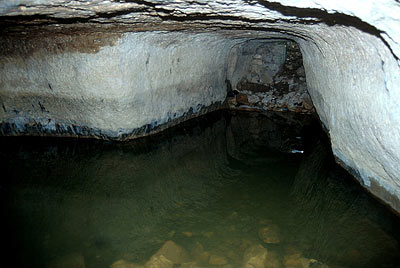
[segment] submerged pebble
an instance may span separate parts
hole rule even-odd
[[[259,233],[259,237],[264,243],[271,244],[275,244],[280,243],[279,232],[279,227],[276,225],[272,225],[273,224],[260,228]]]
[[[247,249],[244,254],[243,261],[243,268],[263,268],[265,267],[265,263],[267,259],[268,254],[268,250],[261,245],[259,243],[258,245],[254,245]]]

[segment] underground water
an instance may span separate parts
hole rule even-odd
[[[345,171],[334,162],[328,140],[314,116],[291,113],[264,112],[219,111],[189,121],[156,135],[124,143],[90,140],[32,137],[1,137],[1,158],[6,167],[1,182],[2,225],[1,234],[3,245],[1,267],[143,267],[195,267],[374,267],[396,267],[400,260],[400,246],[399,219],[369,194]],[[164,262],[156,257],[160,247],[173,262]],[[264,266],[255,266],[260,260]]]

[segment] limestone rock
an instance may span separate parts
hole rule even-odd
[[[257,104],[255,103],[259,102],[259,97],[255,95],[249,95],[248,98],[248,102],[251,104]]]
[[[180,268],[203,268],[200,266],[195,262],[187,262],[189,263],[185,263],[181,264]]]
[[[254,245],[249,248],[248,248],[244,254],[243,261],[243,268],[263,268],[265,267],[265,263],[268,255],[268,251],[261,245]]]
[[[284,256],[284,264],[286,268],[305,268],[303,264],[304,262],[304,261],[300,253],[297,253],[293,254]]]
[[[167,127],[199,114],[219,108],[225,100],[226,94],[224,69],[229,50],[225,48],[226,44],[216,41],[222,37],[214,34],[214,38],[200,40],[209,34],[189,34],[181,32],[162,33],[158,32],[130,32],[116,35],[88,33],[84,34],[86,41],[79,39],[81,35],[78,31],[76,36],[45,36],[29,39],[25,45],[30,48],[28,55],[13,55],[5,51],[12,51],[5,48],[5,43],[14,42],[10,40],[3,42],[3,35],[0,41],[0,57],[5,60],[0,62],[0,74],[5,70],[13,70],[7,80],[2,79],[0,123],[14,122],[32,133],[47,133],[47,135],[68,136],[107,137],[111,139],[121,139],[141,136],[162,125]],[[14,90],[13,81],[18,81],[26,85],[24,92]],[[16,64],[19,59],[26,61],[26,70],[22,72]],[[39,84],[46,85],[46,94],[42,96],[36,91]],[[16,130],[9,129],[7,135],[18,135],[22,130],[19,126]],[[87,48],[88,43],[103,44],[95,48]],[[29,107],[30,112],[22,119],[21,114]],[[28,100],[22,100],[27,94],[33,96]],[[199,61],[195,64],[196,60],[192,55],[198,55]],[[13,110],[18,111],[19,115],[9,113]],[[175,45],[165,45],[176,40]],[[206,40],[212,41],[209,47]],[[46,77],[40,74],[47,72]],[[63,44],[61,49],[57,44]],[[4,92],[14,92],[9,95]]]
[[[112,268],[143,268],[143,266],[132,263],[125,260],[119,260],[115,262],[109,267]]]
[[[328,266],[314,259],[310,259],[304,258],[302,259],[303,265],[303,267],[306,268],[329,268]]]
[[[173,268],[174,264],[171,260],[167,259],[164,255],[153,255],[147,263],[146,262],[145,268]]]
[[[197,262],[201,264],[205,264],[209,262],[210,254],[209,252],[205,251],[203,246],[200,242],[196,242],[196,244],[192,250],[191,254],[196,261]]]
[[[312,100],[308,97],[310,96],[302,96],[301,101],[302,99],[302,103],[305,109],[309,110],[313,109],[314,105],[313,107]]]
[[[209,264],[214,265],[226,265],[228,262],[226,258],[221,256],[215,255],[211,255],[209,259]]]
[[[154,256],[163,256],[169,260],[174,264],[179,264],[187,262],[190,260],[189,253],[184,249],[173,241],[169,240],[170,241],[165,242],[163,246],[160,249]]]
[[[281,261],[278,254],[276,252],[270,251],[269,250],[265,263],[265,268],[281,268],[282,266]]]
[[[280,243],[279,232],[279,227],[271,224],[272,225],[265,226],[259,229],[259,238],[265,243],[269,244],[273,244]]]

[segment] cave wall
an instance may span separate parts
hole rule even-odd
[[[307,86],[301,51],[297,43],[291,40],[282,39],[278,40],[271,39],[267,40],[248,40],[233,47],[228,60],[228,71],[227,76],[228,87],[232,89],[232,94],[228,93],[227,102],[229,109],[238,110],[278,111],[283,112],[289,111],[294,112],[311,114],[315,112],[310,96],[307,90]]]
[[[49,37],[45,43],[34,38],[26,41],[17,47],[19,53],[11,52],[19,40],[3,40],[3,51],[0,66],[0,94],[2,108],[0,114],[3,135],[37,134],[50,134],[122,139],[126,137],[138,137],[158,130],[194,116],[217,108],[224,102],[226,95],[226,62],[233,41],[214,34],[199,34],[155,32],[151,33],[124,33],[117,37],[102,36],[104,46],[96,47],[83,41],[76,49],[65,44],[65,40],[54,41]],[[60,42],[64,47],[53,46],[54,42]]]
[[[398,0],[329,2],[312,0],[246,1],[242,0],[220,1],[163,1],[155,0],[122,2],[116,1],[73,1],[61,0],[54,2],[20,0],[0,3],[1,44],[0,83],[2,134],[47,133],[57,130],[62,133],[116,138],[145,135],[196,115],[216,108],[226,95],[226,71],[230,49],[244,40],[279,38],[296,40],[302,50],[308,89],[317,112],[331,139],[333,151],[338,161],[356,176],[362,185],[395,210],[400,213],[400,105],[400,4]],[[44,48],[35,48],[43,39],[43,35],[47,36]],[[76,37],[89,32],[85,38],[90,45]],[[69,39],[60,43],[59,38]]]
[[[399,89],[400,71],[398,63],[389,50],[378,38],[351,27],[327,27],[315,26],[317,35],[309,32],[316,44],[307,43],[300,41],[303,53],[304,64],[307,76],[308,89],[319,116],[324,125],[328,129],[334,155],[349,171],[358,178],[362,184],[398,211],[400,211],[400,165],[400,93]]]
[[[258,40],[250,40],[250,41],[234,46],[232,50],[228,67],[229,71],[227,77],[232,82],[232,87],[237,89],[240,82],[245,81],[255,84],[268,85],[272,84],[274,76],[281,70],[286,58],[286,43],[280,40],[274,41],[273,40],[261,42]]]

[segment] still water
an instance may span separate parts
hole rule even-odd
[[[0,267],[108,267],[120,259],[120,267],[137,267],[133,263],[150,267],[247,267],[281,267],[394,268],[400,264],[400,220],[364,191],[345,171],[335,164],[325,137],[313,123],[313,119],[297,115],[273,113],[264,114],[216,112],[190,121],[157,135],[128,142],[110,142],[89,140],[28,137],[1,137],[1,156],[3,167],[1,182],[1,233],[3,248],[1,252]],[[184,253],[186,259],[173,264],[148,264],[151,258],[167,241],[173,241]],[[252,247],[267,253],[261,264],[247,264]]]

